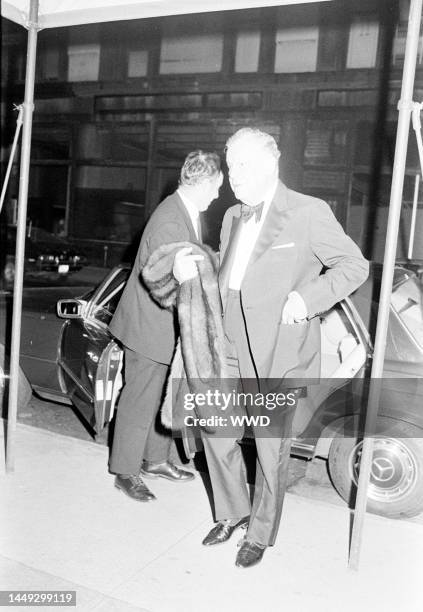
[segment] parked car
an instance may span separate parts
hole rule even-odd
[[[27,228],[25,247],[25,254],[24,273],[25,281],[55,281],[60,277],[65,277],[71,273],[79,270],[88,263],[86,256],[78,249],[74,247],[64,238],[53,234],[39,227],[35,227],[30,224]],[[1,279],[3,288],[10,288],[13,284],[15,272],[16,225],[3,225],[0,231],[1,235],[1,243],[6,245],[1,260]]]
[[[88,424],[99,434],[112,416],[122,382],[122,350],[109,333],[107,326],[119,300],[129,274],[129,268],[121,266],[112,270],[98,286],[78,292],[78,288],[51,288],[49,292],[32,289],[24,291],[21,354],[21,380],[28,380],[36,391],[46,398],[73,403],[84,416]],[[348,503],[353,499],[357,483],[362,445],[360,437],[368,387],[381,273],[381,267],[374,265],[367,281],[358,291],[321,316],[322,360],[321,384],[313,387],[307,397],[300,401],[295,418],[292,454],[311,460],[316,456],[327,459],[330,476],[335,487]],[[395,270],[386,352],[369,493],[369,510],[391,517],[412,516],[423,512],[423,333],[422,289],[415,273],[398,265]]]
[[[423,280],[423,260],[414,258],[410,260],[409,259],[405,259],[398,261],[398,265],[399,264],[404,267],[413,271],[417,276],[420,280]]]

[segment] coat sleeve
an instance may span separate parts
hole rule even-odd
[[[326,269],[324,273],[301,286],[297,290],[305,301],[309,319],[329,309],[336,303],[346,297],[358,288],[367,278],[369,271],[369,263],[363,256],[360,250],[351,238],[347,236],[328,205],[320,200],[310,209],[309,224],[310,247],[314,255]]]

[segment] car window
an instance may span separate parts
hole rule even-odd
[[[398,316],[420,346],[423,347],[423,313],[422,290],[418,282],[415,278],[410,278],[394,290],[391,300],[392,305]]]
[[[106,300],[96,305],[93,311],[93,316],[98,320],[106,324],[109,323],[115,311],[119,301],[122,294],[125,283],[123,282],[119,286],[115,288],[114,292],[108,296]]]
[[[128,277],[129,275],[129,270],[121,269],[111,278],[109,283],[105,286],[101,292],[97,297],[96,302],[92,308],[91,315],[103,323],[108,324],[110,321],[115,311],[120,299]]]
[[[333,308],[320,316],[321,346],[321,379],[339,378],[338,372],[342,372],[342,376],[345,376],[345,364],[355,359],[356,349],[362,342],[356,328],[349,314],[347,314],[345,302],[336,304]],[[358,355],[361,359],[362,354]]]

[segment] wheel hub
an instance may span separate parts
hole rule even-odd
[[[375,438],[368,494],[369,498],[375,501],[393,502],[404,497],[416,486],[417,478],[417,466],[413,456],[402,440],[390,438]],[[349,463],[350,476],[357,487],[362,450],[362,441],[351,452]]]

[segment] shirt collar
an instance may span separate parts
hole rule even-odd
[[[198,219],[199,215],[199,211],[195,203],[187,197],[185,193],[183,193],[178,187],[177,192],[187,210],[189,214],[191,219],[196,220]]]

